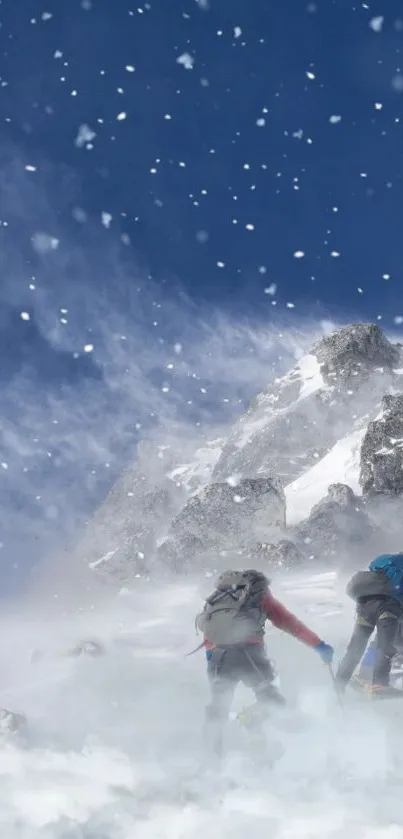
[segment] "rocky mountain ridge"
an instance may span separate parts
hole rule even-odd
[[[403,503],[403,361],[401,345],[390,343],[378,325],[357,323],[344,327],[318,341],[287,375],[272,382],[264,392],[258,394],[225,439],[205,444],[184,463],[173,449],[160,458],[151,445],[143,444],[135,467],[128,467],[94,517],[75,553],[97,573],[116,578],[122,584],[157,567],[180,572],[203,568],[207,570],[234,563],[240,555],[267,565],[288,566],[305,561],[329,561],[340,564],[364,557],[377,549],[394,549],[403,534],[402,516],[395,515],[393,527],[387,524],[391,502],[396,512]],[[299,485],[305,485],[304,505],[311,498],[308,517],[298,516]],[[287,509],[294,492],[292,519]],[[344,479],[345,473],[353,475],[352,487]],[[345,459],[349,467],[341,474],[341,464]],[[318,486],[324,489],[318,497],[314,490]]]

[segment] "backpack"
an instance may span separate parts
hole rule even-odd
[[[348,583],[346,589],[346,594],[356,602],[369,598],[393,596],[392,588],[388,579],[383,573],[377,572],[374,573],[369,571],[360,571],[356,572]]]
[[[399,553],[395,554],[387,554],[381,555],[371,562],[368,569],[372,572],[383,574],[387,578],[392,589],[395,595],[403,595],[403,553]]]
[[[214,592],[206,599],[203,611],[196,616],[196,628],[203,632],[206,640],[216,646],[226,646],[248,642],[248,638],[263,635],[266,615],[261,608],[262,595],[268,590],[269,582],[265,575],[252,569],[244,571],[226,571],[218,578]]]

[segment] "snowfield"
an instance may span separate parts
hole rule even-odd
[[[254,766],[240,749],[239,730],[235,723],[229,725],[231,747],[220,777],[201,772],[203,711],[208,698],[203,652],[187,658],[184,654],[197,645],[193,627],[194,614],[212,581],[203,579],[156,590],[139,581],[139,590],[122,595],[99,611],[38,620],[3,616],[1,658],[2,682],[1,704],[28,714],[30,725],[24,741],[3,738],[0,750],[0,828],[5,839],[203,839],[246,839],[257,831],[275,839],[401,839],[403,830],[399,792],[403,776],[400,709],[385,702],[374,706],[348,693],[343,712],[335,699],[329,673],[312,651],[273,628],[268,631],[267,646],[276,663],[289,708],[274,714],[266,729],[271,743],[285,752],[274,768]],[[344,594],[344,582],[331,573],[316,576],[286,577],[274,587],[277,596],[341,652],[351,628],[352,608]],[[108,650],[104,657],[71,659],[64,654],[82,638],[99,638]],[[240,708],[250,701],[250,693],[240,688],[233,707]]]
[[[312,508],[317,503],[326,495],[329,484],[329,475],[332,475],[332,483],[340,483],[347,484],[353,490],[356,495],[361,495],[361,488],[359,484],[360,449],[365,432],[365,428],[361,428],[337,442],[332,448],[317,464],[307,471],[299,478],[287,486],[285,491],[287,504],[287,520],[289,526],[296,524],[309,515]]]

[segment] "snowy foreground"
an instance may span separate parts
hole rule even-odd
[[[402,710],[391,703],[370,704],[349,693],[343,713],[336,701],[328,673],[313,652],[278,632],[270,629],[267,640],[291,708],[274,716],[267,734],[286,751],[273,770],[255,767],[237,747],[238,724],[233,723],[233,746],[219,779],[197,771],[201,756],[203,710],[208,697],[203,653],[185,659],[184,654],[198,644],[193,631],[194,613],[209,580],[200,585],[174,586],[161,592],[148,590],[120,596],[108,609],[72,619],[29,620],[20,616],[3,620],[1,655],[2,681],[1,704],[28,714],[31,724],[24,742],[3,739],[0,749],[0,835],[8,839],[168,839],[244,839],[264,830],[265,839],[400,839],[403,835],[400,785],[403,779]],[[274,588],[279,597],[340,651],[351,629],[351,607],[343,594],[344,584],[330,574],[296,579],[287,578]],[[102,639],[109,649],[105,657],[72,659],[63,654],[82,637]],[[235,705],[240,708],[250,701],[248,692],[240,688]],[[32,656],[34,650],[42,650],[42,657]]]

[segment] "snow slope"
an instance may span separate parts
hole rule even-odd
[[[316,504],[326,495],[328,487],[331,483],[341,482],[349,485],[357,495],[362,493],[358,482],[360,463],[360,448],[365,432],[365,428],[359,428],[336,443],[329,452],[299,478],[288,485],[285,489],[287,508],[287,522],[290,527],[309,515],[311,509]],[[190,492],[205,485],[211,477],[212,472],[222,450],[223,439],[213,441],[197,451],[192,462],[181,465],[170,473],[169,477],[184,486]],[[319,384],[312,381],[312,386],[316,388]],[[307,356],[304,358],[315,358]]]
[[[311,396],[321,388],[326,388],[317,358],[310,353],[301,357],[296,365],[286,374],[280,378],[276,378],[267,390],[258,395],[253,405],[240,419],[236,425],[229,439],[237,449],[241,450],[250,446],[252,441],[260,432],[264,431],[273,414],[280,414],[291,409],[295,405]]]
[[[287,521],[290,526],[295,524],[308,516],[313,506],[319,502],[326,495],[328,487],[331,483],[343,483],[350,486],[356,494],[361,494],[359,483],[360,455],[360,449],[366,428],[357,430],[340,440],[333,447],[318,463],[299,478],[288,485],[285,490],[287,505]]]
[[[221,437],[207,442],[205,446],[198,448],[195,452],[191,462],[185,464],[181,464],[171,471],[167,476],[173,481],[184,488],[191,493],[203,486],[210,480],[213,470],[221,454],[225,440]]]
[[[204,839],[247,839],[256,832],[273,839],[401,839],[403,832],[399,791],[403,772],[403,753],[398,722],[384,706],[358,705],[354,695],[347,698],[344,714],[336,703],[327,671],[313,652],[275,630],[268,632],[268,646],[277,663],[282,686],[291,704],[287,711],[274,715],[267,732],[286,752],[273,770],[255,768],[238,754],[230,755],[220,778],[203,776],[198,767],[202,744],[201,722],[208,697],[203,654],[185,658],[183,654],[194,646],[193,615],[211,581],[202,580],[158,590],[141,587],[137,592],[118,598],[102,611],[45,621],[2,615],[0,658],[3,688],[1,702],[28,713],[32,722],[26,743],[4,742],[0,747],[0,823],[4,839]],[[277,594],[323,636],[341,648],[349,629],[350,607],[334,574],[288,579]],[[105,658],[72,660],[62,654],[81,637],[100,637],[109,649]],[[234,702],[237,708],[250,701],[248,691],[241,689]],[[30,653],[34,647],[42,649],[43,657],[32,663]],[[390,732],[398,735],[393,743]]]

